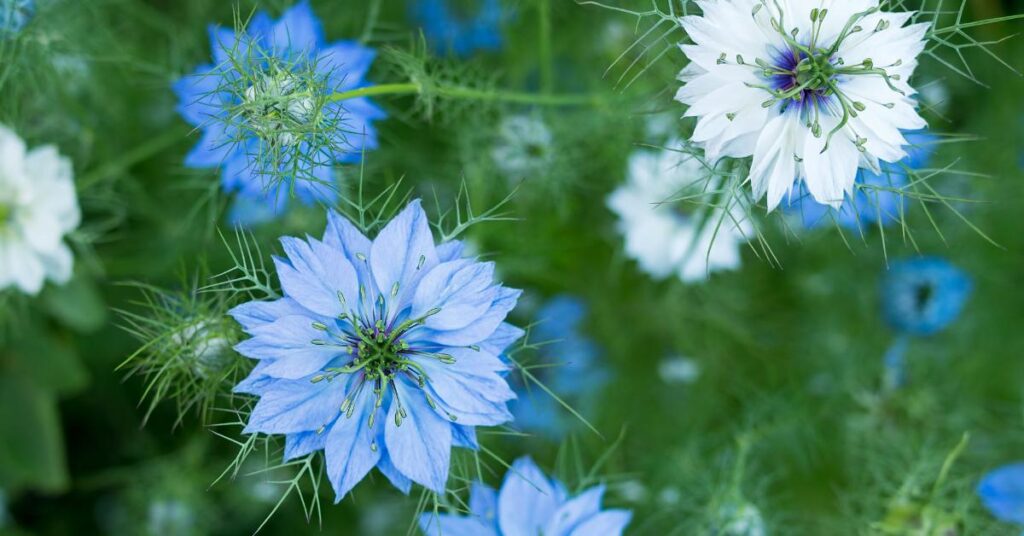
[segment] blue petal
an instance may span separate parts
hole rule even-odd
[[[437,254],[440,262],[448,262],[462,258],[465,250],[465,243],[458,240],[453,240],[444,243],[437,246]]]
[[[514,307],[522,291],[514,289],[501,288],[498,296],[487,312],[472,323],[465,327],[457,330],[445,331],[422,328],[415,331],[411,336],[418,340],[428,341],[443,346],[466,346],[480,343],[486,340],[492,335]]]
[[[537,536],[558,508],[558,490],[529,457],[516,459],[506,476],[498,496],[498,513],[499,525],[502,536]]]
[[[292,299],[287,297],[276,300],[270,301],[249,301],[233,308],[227,313],[233,318],[247,331],[269,324],[284,316],[308,314],[308,312]]]
[[[507,368],[501,360],[491,354],[461,348],[448,351],[457,361],[450,365],[430,359],[424,359],[417,361],[425,371],[428,377],[427,387],[434,395],[438,413],[441,417],[455,416],[460,424],[477,426],[482,425],[497,425],[511,420],[512,416],[507,407],[507,402],[515,397],[505,378],[497,372],[504,372]]]
[[[236,351],[250,358],[274,361],[262,370],[267,375],[280,378],[291,379],[303,378],[317,372],[333,359],[342,353],[341,348],[312,344],[313,340],[324,337],[324,332],[313,327],[313,320],[305,316],[293,315],[280,318],[272,323],[252,330],[253,337],[235,345]]]
[[[565,536],[587,519],[600,512],[602,498],[605,488],[602,484],[588,489],[560,506],[546,526],[543,532],[544,536]]]
[[[351,264],[355,267],[360,283],[370,289],[376,288],[369,265],[369,257],[372,244],[370,240],[351,223],[348,219],[331,209],[328,213],[328,225],[323,238],[324,243],[343,252]]]
[[[496,329],[489,338],[479,344],[481,350],[497,355],[503,354],[507,348],[520,339],[525,333],[525,331],[508,323],[502,322]]]
[[[356,406],[351,417],[343,415],[336,420],[328,436],[325,448],[325,454],[328,476],[336,495],[336,503],[340,501],[349,491],[365,477],[381,458],[381,446],[374,443],[376,431],[368,426],[368,418],[371,411],[375,411],[373,397],[367,396],[357,396],[354,402]]]
[[[339,416],[339,408],[346,395],[346,390],[331,382],[322,381],[315,384],[308,379],[290,381],[284,380],[277,381],[261,393],[261,398],[251,412],[245,433],[288,434],[318,430],[333,422]]]
[[[471,486],[469,503],[470,509],[474,516],[483,520],[488,525],[496,525],[497,521],[497,491],[490,487],[480,482],[473,482]]]
[[[498,290],[497,286],[492,288],[494,268],[493,263],[479,263],[468,260],[459,260],[437,265],[424,276],[417,287],[412,302],[411,317],[418,318],[425,316],[428,311],[439,307],[440,311],[426,319],[424,326],[431,329],[449,331],[463,328],[477,320],[490,309]]]
[[[411,489],[412,481],[399,471],[394,465],[386,448],[384,447],[381,458],[377,465],[378,470],[391,482],[393,486],[399,490],[404,494],[408,495]],[[379,437],[379,440],[383,438]]]
[[[307,241],[289,237],[282,237],[281,242],[290,262],[284,262],[275,258],[279,278],[284,292],[304,307],[318,314],[332,318],[352,310],[359,301],[359,282],[354,268],[342,252],[310,237]]]
[[[237,194],[232,202],[226,219],[230,225],[245,228],[249,228],[275,220],[286,208],[286,198],[269,199],[265,196],[260,198],[254,198],[241,194]]]
[[[320,20],[314,14],[308,0],[303,0],[282,14],[281,18],[273,26],[270,36],[270,45],[278,52],[292,51],[312,54],[319,48],[324,41],[323,30]]]
[[[419,525],[423,534],[427,536],[504,536],[498,534],[494,527],[487,525],[474,517],[462,517],[446,514],[422,513],[419,519]]]
[[[218,122],[214,122],[206,126],[200,140],[192,150],[187,154],[184,162],[187,167],[200,169],[220,166],[240,156],[238,152],[239,146],[234,141],[225,124]]]
[[[632,513],[624,510],[607,510],[592,517],[583,522],[572,531],[568,536],[620,536],[630,522],[632,517]]]
[[[453,442],[453,446],[463,448],[474,450],[479,450],[479,445],[476,434],[475,428],[472,426],[465,426],[457,424],[452,425]]]
[[[580,299],[570,295],[560,295],[550,299],[538,312],[536,316],[538,323],[535,332],[541,340],[558,340],[564,337],[566,333],[577,330],[585,317],[587,310],[586,304]]]
[[[1024,524],[1024,462],[1017,462],[994,470],[985,475],[977,487],[977,494],[986,508],[998,519],[1002,521]]]
[[[172,85],[172,89],[178,98],[177,110],[186,121],[193,126],[198,127],[209,125],[211,121],[224,113],[224,101],[228,96],[219,91],[222,81],[222,76],[210,65],[201,65],[192,74],[184,76]]]
[[[381,231],[374,241],[371,248],[370,263],[377,286],[381,294],[391,301],[403,302],[410,289],[414,289],[421,276],[438,264],[437,257],[427,217],[422,208],[419,200],[414,200]],[[394,290],[398,291],[398,296],[392,296]]]
[[[335,91],[345,91],[362,86],[365,78],[376,56],[376,51],[355,41],[338,41],[324,48],[318,53],[316,66],[320,74],[327,74],[331,85],[331,89]]]
[[[322,431],[313,431],[290,434],[286,436],[284,455],[284,462],[304,456],[324,448],[330,427]]]
[[[406,385],[405,380],[396,379],[394,383],[399,395],[392,400],[385,426],[385,438],[388,450],[395,467],[410,479],[433,491],[440,493],[444,491],[448,476],[452,441],[451,423],[436,414],[426,402],[422,392],[417,388]],[[404,407],[407,416],[399,427],[394,420],[399,407],[399,400]]]
[[[274,360],[265,360],[257,363],[256,365],[247,377],[241,381],[233,388],[233,392],[245,394],[259,395],[278,380],[269,376],[264,371]]]

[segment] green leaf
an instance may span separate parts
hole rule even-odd
[[[67,488],[68,479],[61,428],[56,397],[53,393],[36,386],[31,380],[20,375],[6,373],[0,376],[0,429],[5,430],[4,439],[0,444],[0,487],[7,489],[26,487],[45,492],[59,493]]]
[[[94,281],[78,272],[67,284],[60,286],[47,286],[40,298],[41,307],[50,315],[63,325],[74,330],[85,333],[93,332],[101,328],[107,320],[107,310],[102,297]]]

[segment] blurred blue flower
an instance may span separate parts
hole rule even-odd
[[[274,261],[285,297],[275,301],[252,301],[235,308],[230,313],[252,337],[236,346],[238,352],[259,362],[249,376],[234,391],[261,397],[250,414],[246,433],[285,434],[285,461],[324,449],[328,477],[339,500],[376,466],[403,493],[415,482],[439,493],[445,489],[452,446],[477,449],[475,426],[499,425],[512,419],[506,403],[515,396],[504,377],[508,368],[499,355],[524,332],[503,321],[521,293],[493,281],[494,265],[462,257],[462,243],[450,242],[435,246],[425,213],[416,199],[391,221],[372,242],[346,219],[331,211],[324,240],[281,238],[286,257]]]
[[[438,54],[453,54],[460,57],[466,57],[479,50],[498,50],[502,45],[500,27],[504,14],[499,0],[470,0],[476,7],[463,7],[458,0],[411,0],[411,11],[413,18],[418,21],[425,37]]]
[[[995,469],[984,476],[977,487],[977,494],[986,508],[998,519],[1002,521],[1020,524],[1024,524],[1024,462],[1019,462]]]
[[[18,34],[25,27],[35,14],[36,8],[34,0],[0,0],[0,38],[9,38]]]
[[[236,202],[228,216],[232,223],[250,225],[266,221],[283,212],[292,193],[304,204],[334,201],[337,196],[334,164],[359,162],[362,151],[378,147],[377,133],[371,123],[387,115],[366,97],[346,100],[342,103],[325,100],[328,94],[368,86],[364,80],[377,52],[354,41],[325,42],[321,23],[305,0],[290,8],[275,22],[263,11],[255,13],[243,33],[211,25],[209,30],[214,62],[205,64],[172,85],[179,101],[177,110],[186,121],[203,132],[201,142],[186,156],[185,165],[194,168],[221,168],[222,189],[227,192],[237,192]],[[257,155],[285,149],[292,153],[277,158],[261,158]]]
[[[600,390],[610,377],[608,372],[601,362],[601,350],[595,343],[580,332],[581,325],[587,313],[587,308],[583,301],[573,296],[561,295],[553,298],[541,308],[537,315],[537,324],[533,329],[533,338],[542,345],[539,354],[543,366],[533,370],[533,374],[547,387],[578,412],[584,415],[590,414],[596,405]],[[578,419],[573,416],[554,398],[535,385],[527,385],[517,389],[518,399],[512,403],[512,409],[516,422],[522,429],[543,434],[549,438],[558,439],[578,423]]]
[[[499,492],[477,481],[471,488],[469,516],[427,513],[421,514],[418,525],[427,536],[553,536],[619,536],[631,520],[632,512],[620,509],[602,510],[601,505],[605,488],[602,484],[585,490],[575,497],[570,497],[564,485],[558,481],[547,477],[528,456],[515,461],[507,473]]]
[[[938,137],[925,131],[903,133],[909,145],[905,149],[908,156],[897,164],[881,162],[881,174],[865,169],[859,169],[857,177],[857,184],[878,187],[878,189],[856,189],[852,198],[848,197],[839,210],[817,202],[811,197],[802,183],[798,195],[790,202],[788,210],[800,214],[804,227],[811,228],[837,223],[843,228],[855,230],[876,225],[881,221],[881,225],[888,225],[901,219],[906,203],[905,196],[897,191],[909,184],[906,169],[916,170],[928,167]]]
[[[942,330],[957,319],[971,293],[973,283],[964,272],[944,259],[933,257],[921,257],[912,259],[894,262],[883,280],[882,293],[884,316],[892,328],[901,333],[912,335],[930,335]]]

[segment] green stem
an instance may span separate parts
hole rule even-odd
[[[542,93],[547,95],[552,93],[554,88],[554,71],[551,34],[551,23],[550,0],[539,0],[538,5],[540,44],[541,76],[541,85]]]
[[[587,94],[541,95],[525,92],[482,89],[463,86],[447,85],[432,86],[425,92],[423,86],[413,83],[394,83],[377,85],[335,93],[328,98],[333,103],[357,98],[384,95],[405,95],[430,93],[444,98],[550,106],[563,106],[596,105],[602,101],[596,96]]]

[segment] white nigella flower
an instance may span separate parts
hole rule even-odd
[[[56,146],[48,145],[27,151],[24,141],[8,128],[0,125],[0,290],[13,286],[28,294],[35,295],[41,290],[46,279],[60,284],[66,282],[72,274],[73,258],[71,250],[63,241],[63,237],[78,226],[80,217],[70,160],[59,154]]]
[[[914,13],[881,11],[879,0],[697,0],[704,15],[683,17],[680,23],[694,44],[680,46],[691,62],[679,75],[684,84],[675,98],[689,107],[685,115],[698,118],[692,141],[704,146],[709,162],[724,157],[753,157],[749,177],[756,199],[766,196],[769,211],[775,209],[797,180],[803,180],[815,201],[838,208],[853,188],[859,166],[879,173],[879,161],[896,163],[905,157],[903,130],[923,129],[927,123],[919,116],[909,81],[924,45],[928,24],[908,24]]]
[[[526,115],[514,115],[504,119],[499,128],[499,139],[492,151],[492,157],[502,173],[510,179],[524,179],[542,172],[551,162],[554,154],[552,146],[553,136],[546,124],[538,117]]]
[[[712,271],[737,268],[741,262],[740,245],[751,237],[753,231],[744,211],[735,200],[728,201],[729,210],[719,207],[700,207],[689,213],[682,212],[678,204],[670,202],[673,198],[701,191],[708,173],[697,160],[677,151],[666,150],[658,151],[639,150],[630,157],[628,181],[609,196],[607,204],[619,217],[619,230],[624,236],[626,254],[637,260],[642,270],[661,280],[674,274],[686,282],[705,280]]]

